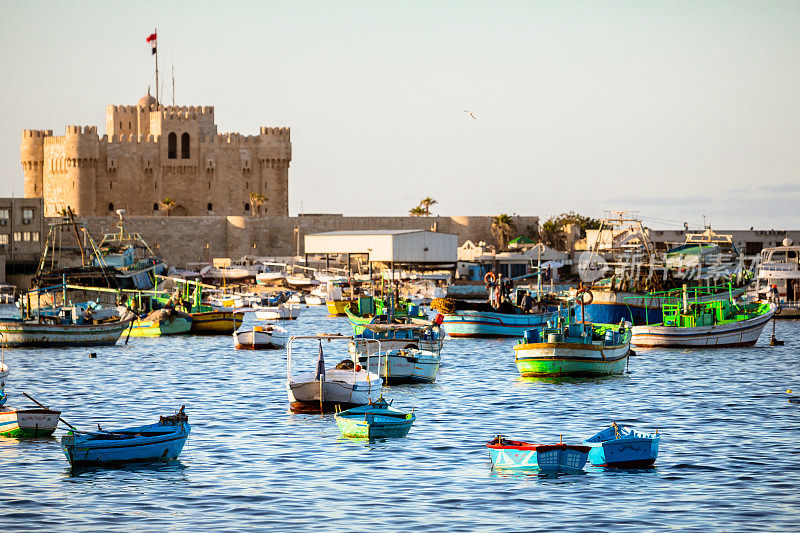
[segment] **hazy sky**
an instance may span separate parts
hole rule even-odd
[[[290,169],[290,211],[343,213],[347,215],[404,215],[425,195],[439,200],[433,211],[442,215],[516,213],[545,217],[572,209],[598,218],[607,209],[637,209],[653,228],[702,223],[702,214],[717,228],[800,229],[800,1],[642,2],[464,2],[337,2],[16,2],[0,0],[0,195],[24,194],[19,151],[20,129],[52,129],[62,135],[66,124],[94,124],[104,132],[106,104],[135,104],[153,81],[153,60],[144,38],[157,26],[164,75],[169,72],[174,54],[177,105],[214,105],[219,130],[255,134],[262,125],[292,127],[293,159]]]

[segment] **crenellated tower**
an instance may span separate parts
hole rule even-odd
[[[22,135],[20,149],[20,157],[24,175],[25,197],[30,198],[42,198],[43,190],[44,148],[44,139],[53,135],[52,130],[23,130]]]
[[[96,172],[98,159],[99,143],[96,126],[66,126],[64,136],[49,136],[45,138],[44,147],[43,196],[46,216],[54,216],[69,205],[77,215],[93,215],[95,210]]]

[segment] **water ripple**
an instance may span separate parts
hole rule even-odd
[[[202,530],[239,531],[246,528],[329,531],[379,529],[398,531],[503,531],[563,529],[633,531],[674,528],[689,531],[745,529],[787,530],[798,522],[798,427],[800,408],[787,402],[786,388],[800,388],[800,322],[778,322],[777,336],[787,341],[784,347],[768,347],[765,336],[754,349],[688,350],[640,349],[624,376],[586,379],[522,379],[514,368],[512,340],[448,339],[444,353],[446,362],[435,385],[389,386],[384,393],[402,408],[415,407],[418,419],[407,439],[355,442],[340,437],[331,416],[291,414],[287,408],[284,353],[233,351],[230,337],[132,338],[127,346],[88,349],[8,350],[5,359],[12,369],[7,388],[13,403],[20,403],[22,389],[64,411],[63,417],[78,426],[110,428],[153,420],[185,404],[193,429],[179,462],[71,471],[54,439],[0,440],[0,465],[2,469],[0,519],[18,530]],[[655,468],[627,472],[589,466],[581,475],[540,475],[492,471],[484,445],[496,433],[542,442],[581,440],[614,420],[661,432],[661,454]],[[295,334],[348,331],[347,320],[327,318],[321,308],[311,309],[289,328]],[[329,362],[344,358],[330,345],[325,351]],[[311,348],[305,364],[313,366],[316,352]]]

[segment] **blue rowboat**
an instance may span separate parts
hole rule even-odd
[[[451,337],[522,337],[525,330],[546,325],[548,321],[555,323],[559,315],[558,310],[541,313],[522,313],[516,314],[468,310],[458,310],[444,316],[442,327]],[[565,306],[561,312],[561,316],[567,318],[570,314],[570,308]]]
[[[155,424],[126,428],[120,430],[91,432],[71,431],[61,439],[60,443],[63,451],[72,467],[113,465],[136,462],[172,461],[178,458],[191,429],[182,407],[177,414],[162,418]]]
[[[367,405],[357,407],[335,414],[335,419],[343,437],[372,439],[377,438],[396,438],[405,437],[416,419],[412,409],[412,413],[406,413],[391,406],[391,402],[387,403],[382,396],[378,400]]]
[[[585,445],[553,444],[535,444],[507,439],[500,434],[486,445],[489,449],[493,468],[538,471],[546,473],[576,473],[582,470],[586,463],[590,447]]]
[[[592,465],[619,468],[647,468],[652,466],[657,459],[660,438],[657,432],[653,434],[644,433],[612,423],[612,426],[583,441],[584,444],[590,446],[589,459]]]

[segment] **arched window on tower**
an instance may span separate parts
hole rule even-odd
[[[190,159],[190,145],[189,147],[190,140],[190,136],[188,133],[184,132],[181,137],[181,159]]]
[[[177,159],[177,135],[175,132],[171,132],[168,136],[168,159]]]

